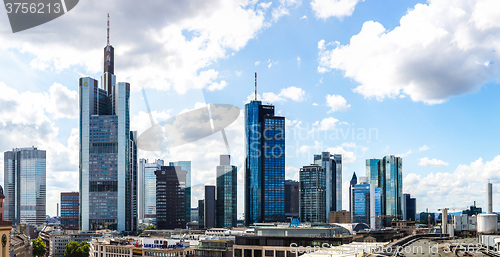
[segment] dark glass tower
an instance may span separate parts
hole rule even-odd
[[[220,155],[220,164],[217,168],[217,181],[216,192],[217,190],[216,199],[216,226],[220,228],[229,227],[236,227],[237,223],[237,167],[230,164],[230,155]]]
[[[137,227],[137,157],[136,136],[134,132],[130,131],[130,83],[117,82],[114,74],[114,51],[112,46],[108,44],[104,49],[104,72],[101,78],[101,87],[98,86],[98,81],[88,76],[79,79],[80,129],[80,163],[79,167],[80,185],[80,226],[82,230],[109,229],[123,231],[135,231]]]
[[[261,101],[252,101],[245,105],[245,134],[246,138],[245,145],[246,152],[245,169],[245,223],[247,226],[257,222],[265,222],[284,221],[284,191],[285,169],[285,117],[275,116],[274,106],[270,105],[262,105]]]
[[[160,170],[155,171],[156,179],[156,221],[157,229],[172,229],[179,228],[183,229],[186,228],[186,200],[185,187],[187,171],[183,170],[180,166],[162,166]]]
[[[342,211],[342,154],[330,154],[330,152],[322,152],[321,155],[314,155],[314,164],[321,166],[326,174],[326,213],[326,217],[328,217],[331,211]]]
[[[299,193],[300,189],[299,182],[297,181],[289,180],[285,180],[285,214],[287,218],[297,218],[299,215]]]
[[[416,221],[416,198],[411,198],[410,194],[403,194],[402,204],[403,208],[402,212],[403,214],[403,220],[408,221]]]
[[[64,229],[73,230],[79,230],[79,192],[61,192],[60,196],[61,210],[61,225]]]
[[[326,207],[326,173],[323,167],[318,165],[311,165],[309,166],[305,166],[301,168],[299,173],[300,189],[300,213],[299,217],[302,222],[308,222],[323,223],[327,222]]]

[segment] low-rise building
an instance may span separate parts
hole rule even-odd
[[[10,252],[10,256],[21,257],[31,257],[32,255],[32,245],[30,240],[26,235],[20,234],[19,235],[15,235],[11,236]]]
[[[168,247],[171,245],[165,244],[159,244],[155,246],[148,247],[148,244],[141,245],[139,240],[134,242],[129,240],[114,240],[102,238],[94,238],[90,243],[89,252],[89,256],[92,257],[111,256],[116,257],[145,256],[172,257],[177,257],[194,256],[194,249],[181,244],[176,244],[175,247]]]
[[[198,246],[195,247],[194,252],[195,256],[210,257],[232,257],[233,255],[233,241],[229,240],[201,240]]]

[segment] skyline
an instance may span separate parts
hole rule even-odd
[[[348,182],[355,170],[360,177],[365,175],[365,159],[378,158],[390,154],[403,157],[403,191],[417,198],[417,211],[441,209],[440,202],[447,201],[450,206],[465,207],[475,202],[484,207],[484,184],[489,178],[494,183],[500,181],[499,114],[492,111],[500,107],[495,96],[499,94],[498,77],[499,45],[494,42],[500,38],[498,17],[488,11],[500,6],[493,1],[431,1],[430,7],[426,1],[342,1],[353,5],[342,13],[328,12],[329,8],[316,8],[329,1],[284,0],[272,3],[262,2],[212,0],[198,7],[172,1],[159,1],[139,6],[127,1],[120,5],[113,1],[102,3],[95,1],[82,2],[63,17],[27,31],[11,34],[6,15],[0,15],[0,81],[1,97],[0,150],[4,152],[19,147],[36,146],[47,151],[47,214],[54,216],[60,192],[76,191],[78,178],[78,132],[77,79],[82,76],[99,77],[102,67],[102,47],[106,41],[106,12],[111,14],[111,44],[115,47],[116,73],[120,80],[131,82],[131,130],[145,131],[151,125],[141,90],[145,90],[155,121],[159,122],[182,112],[202,107],[204,103],[228,103],[242,108],[254,94],[253,73],[258,72],[258,99],[274,104],[279,115],[287,117],[287,151],[293,155],[286,160],[286,179],[298,179],[298,169],[313,162],[313,155],[326,151],[343,154],[343,209],[348,209]],[[218,133],[204,139],[160,153],[139,153],[139,158],[162,159],[166,161],[193,161],[193,203],[197,202],[205,183],[214,185],[218,155],[227,153],[222,136]],[[238,168],[238,185],[243,185],[243,112],[226,130],[234,163]],[[238,215],[243,211],[243,190],[238,190]],[[313,136],[298,137],[307,127],[314,131]],[[338,138],[324,139],[337,128]],[[369,72],[376,62],[380,64],[374,75]],[[499,190],[494,189],[494,199],[500,199]],[[500,206],[494,204],[494,211],[500,210]],[[361,129],[367,132],[363,139]]]

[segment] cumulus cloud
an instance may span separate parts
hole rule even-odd
[[[314,126],[318,129],[322,131],[329,130],[331,130],[335,128],[339,121],[339,120],[332,117],[328,117],[320,121],[316,121],[313,125]]]
[[[288,100],[294,101],[297,102],[301,102],[305,100],[306,92],[302,89],[297,87],[291,86],[292,87],[283,88],[278,94],[271,92],[266,92],[262,93],[262,97],[259,93],[256,98],[264,102],[275,103],[280,102],[284,102]],[[254,94],[252,94],[247,97],[247,102],[254,99],[255,98]]]
[[[418,4],[400,19],[400,25],[392,30],[387,30],[380,22],[368,21],[364,23],[360,32],[352,37],[348,44],[342,45],[338,42],[327,43],[323,40],[318,42],[319,56],[319,72],[326,72],[333,69],[342,70],[345,76],[360,84],[353,90],[367,98],[382,99],[409,96],[412,100],[433,104],[442,103],[451,97],[475,91],[487,82],[497,80],[500,70],[499,66],[500,56],[500,17],[491,13],[498,8],[498,2],[493,0],[444,0],[440,1],[430,0],[428,4]]]
[[[350,104],[347,104],[347,102],[344,97],[343,97],[340,95],[327,95],[326,98],[326,102],[327,106],[331,108],[330,112],[345,111],[349,109],[350,108]]]
[[[420,147],[419,150],[419,151],[423,152],[429,150],[430,148],[426,145],[424,145]]]
[[[326,19],[332,17],[342,18],[347,16],[351,16],[354,10],[356,5],[361,2],[365,0],[313,0],[310,4],[315,14],[316,18],[322,19]]]
[[[448,163],[441,160],[435,159],[436,158],[430,159],[426,157],[425,157],[420,159],[418,164],[419,166],[423,166],[428,167],[428,166],[437,167],[442,167],[450,165]]]
[[[490,181],[495,185],[500,182],[500,156],[496,156],[493,160],[485,161],[481,158],[474,161],[469,164],[461,164],[452,172],[434,172],[424,175],[413,173],[408,173],[404,179],[403,183],[404,191],[417,198],[417,210],[421,211],[428,207],[431,210],[436,210],[443,207],[457,207],[464,208],[473,203],[473,201],[477,201],[479,206],[484,206],[485,202],[485,184]],[[494,191],[494,199],[499,199],[500,195],[496,188]],[[500,206],[494,206],[494,211],[498,211]],[[446,206],[441,205],[446,202]]]

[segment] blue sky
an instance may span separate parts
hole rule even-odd
[[[141,133],[151,126],[142,93],[144,87],[156,123],[185,111],[202,107],[207,103],[233,104],[241,108],[253,97],[254,71],[258,73],[258,99],[275,105],[277,112],[287,118],[287,178],[297,178],[299,167],[311,163],[313,154],[326,150],[344,155],[344,199],[347,198],[347,182],[354,172],[365,175],[365,158],[380,158],[391,153],[403,157],[404,191],[416,196],[418,211],[448,207],[463,208],[475,201],[484,206],[485,184],[489,178],[494,184],[495,199],[500,199],[496,183],[500,182],[499,121],[499,80],[500,20],[497,14],[500,4],[493,0],[396,1],[384,0],[287,0],[273,1],[227,0],[155,1],[139,5],[133,1],[83,1],[62,17],[27,31],[11,34],[6,13],[0,16],[0,150],[33,145],[48,151],[47,181],[48,185],[48,215],[54,215],[59,191],[78,191],[78,77],[85,76],[99,78],[102,71],[103,48],[106,42],[106,12],[111,14],[111,43],[115,48],[115,72],[118,80],[131,82],[131,127]],[[202,185],[214,183],[218,155],[226,153],[222,135],[218,133],[204,139],[163,152],[140,152],[140,158],[163,158],[167,161],[192,160],[194,204],[201,194]],[[226,129],[234,165],[239,166],[239,183],[243,186],[243,119],[242,115]],[[243,193],[240,189],[238,213],[242,213]]]

